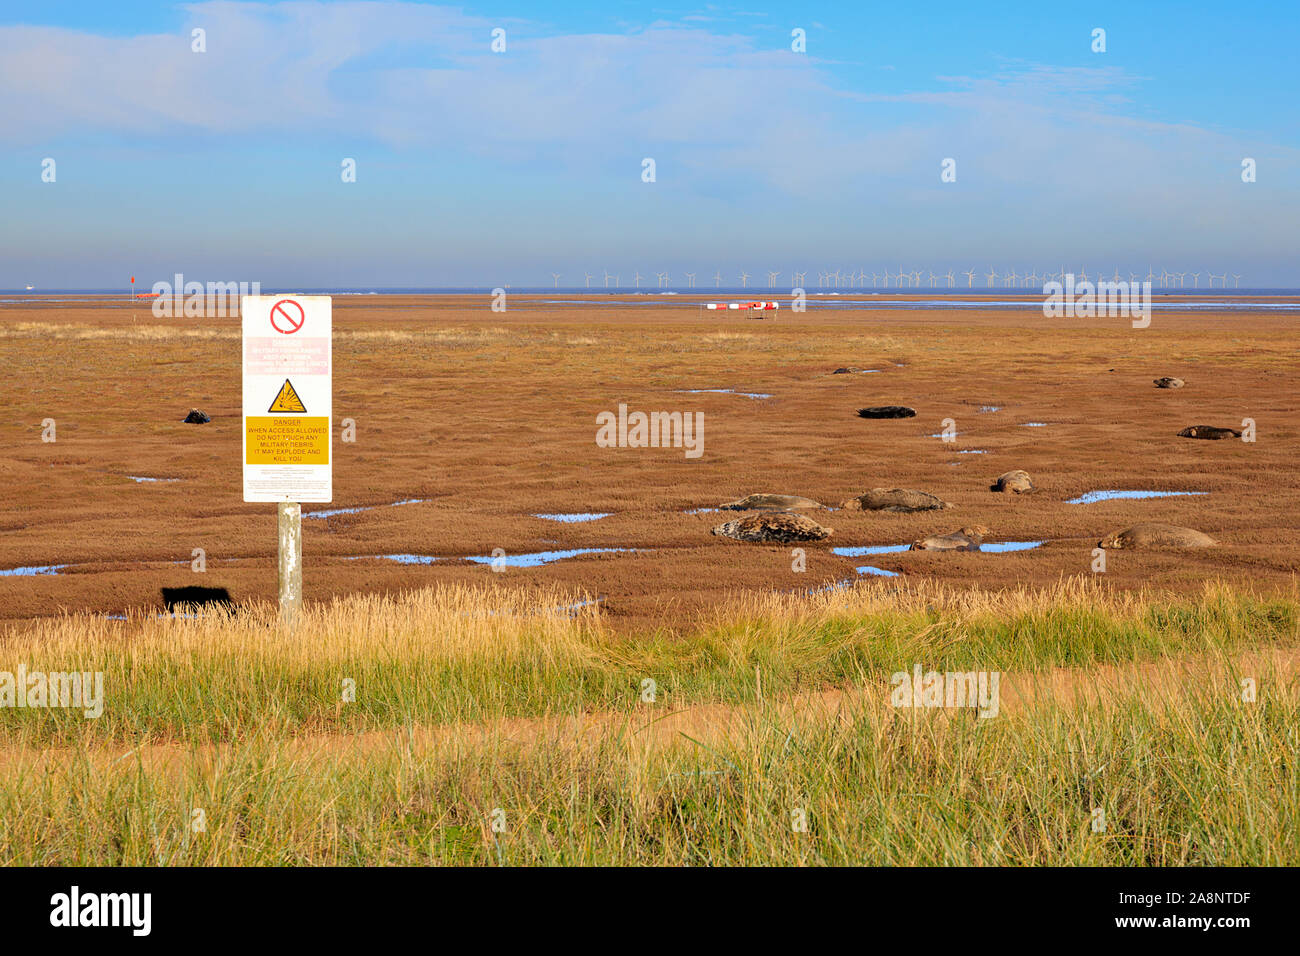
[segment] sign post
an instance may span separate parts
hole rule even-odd
[[[280,502],[277,507],[278,559],[278,588],[281,617],[288,623],[292,623],[301,607],[302,577],[301,505],[295,502]]]
[[[332,301],[330,296],[242,296],[241,300],[243,392],[243,485],[245,502],[273,502],[277,504],[278,582],[281,619],[291,624],[302,603],[301,503],[332,501]]]

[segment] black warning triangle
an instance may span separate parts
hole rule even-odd
[[[292,385],[290,381],[286,378],[276,397],[268,409],[268,412],[289,413],[305,413],[306,409]]]

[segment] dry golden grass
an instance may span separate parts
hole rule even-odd
[[[0,639],[0,665],[105,667],[109,704],[97,721],[32,710],[4,712],[7,742],[0,753],[0,863],[44,865],[521,864],[1276,865],[1300,861],[1300,787],[1291,755],[1300,744],[1297,603],[1208,587],[1198,598],[1159,602],[1068,583],[1050,591],[976,595],[926,584],[828,595],[805,602],[751,598],[685,640],[635,644],[611,635],[594,612],[557,616],[553,603],[573,595],[453,588],[392,599],[360,595],[308,610],[292,634],[279,626],[269,607],[176,620],[137,616],[117,627],[83,617],[11,625]],[[917,662],[928,669],[1007,668],[1002,708],[988,720],[968,711],[901,709],[889,706],[890,674]],[[356,700],[339,695],[343,675],[356,675]],[[1257,681],[1258,700],[1242,699],[1242,677]],[[643,697],[645,675],[658,680],[653,700]],[[1106,830],[1091,829],[1098,807],[1106,813]]]

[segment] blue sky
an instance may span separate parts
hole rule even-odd
[[[1247,286],[1300,284],[1300,109],[1295,61],[1300,25],[1295,4],[959,4],[757,3],[704,5],[529,3],[147,3],[129,2],[0,6],[0,179],[5,227],[0,234],[0,288],[115,287],[131,274],[144,284],[180,272],[198,280],[259,281],[269,287],[497,285],[583,284],[582,273],[654,274],[762,272],[862,268],[1147,270],[1238,272]],[[1257,182],[1241,182],[1242,158],[1257,160]],[[207,53],[191,53],[192,29],[206,30]],[[791,52],[791,29],[806,31],[807,53]],[[342,159],[356,159],[357,182],[341,182]],[[941,161],[956,159],[956,182],[940,182]],[[493,28],[506,29],[506,52],[490,51]],[[642,182],[642,158],[655,158],[656,182]],[[1106,29],[1106,53],[1091,51],[1095,27]],[[43,159],[56,160],[56,182],[41,182]]]

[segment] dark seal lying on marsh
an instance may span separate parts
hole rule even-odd
[[[211,419],[207,414],[197,409],[192,408],[183,420],[183,423],[198,424],[203,424],[210,423]]]
[[[913,408],[905,406],[891,405],[862,408],[858,409],[857,416],[868,419],[898,419],[915,417],[917,413]]]
[[[1224,428],[1208,425],[1194,425],[1183,429],[1178,433],[1179,437],[1210,440],[1221,440],[1233,438],[1241,438],[1242,432],[1231,428]]]
[[[1166,376],[1153,380],[1156,388],[1173,389],[1182,388],[1185,384],[1184,380],[1174,377]]]
[[[823,540],[833,534],[833,529],[825,528],[806,516],[787,512],[761,512],[727,522],[712,529],[712,535],[748,542],[769,542],[782,543]]]

